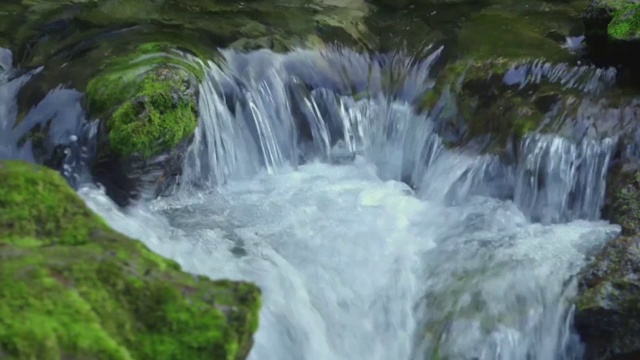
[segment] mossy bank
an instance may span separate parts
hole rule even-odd
[[[0,259],[2,266],[0,273],[0,358],[9,360],[18,359],[56,360],[61,359],[244,359],[251,348],[253,334],[257,328],[261,296],[258,288],[250,283],[210,280],[183,273],[178,264],[154,254],[143,243],[128,238],[110,229],[103,220],[89,210],[83,202],[55,171],[18,161],[2,161],[0,165]]]

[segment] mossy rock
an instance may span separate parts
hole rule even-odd
[[[34,0],[29,1],[9,0],[0,4],[0,39],[6,37],[11,40],[11,46],[18,54],[19,63],[35,67],[50,62],[52,58],[60,57],[67,61],[76,54],[83,56],[115,38],[136,44],[140,35],[154,37],[145,41],[180,41],[183,45],[203,54],[215,48],[225,48],[240,40],[247,44],[272,44],[280,50],[288,50],[318,37],[327,42],[335,41],[320,30],[328,26],[339,27],[356,39],[363,38],[367,31],[362,24],[370,8],[363,0],[337,1],[314,0],[310,2],[302,0],[282,1],[256,0],[242,3],[226,0],[215,1],[201,0],[142,0],[131,2],[116,0]],[[109,45],[117,53],[118,47]]]
[[[259,289],[251,284],[242,282],[214,281],[183,273],[178,264],[154,254],[143,243],[128,238],[110,229],[103,220],[93,213],[56,172],[39,166],[17,161],[2,161],[0,166],[0,259],[2,266],[0,273],[0,357],[7,360],[30,359],[48,360],[71,359],[244,359],[250,350],[253,334],[257,328],[261,298]]]
[[[560,45],[562,45],[546,35],[554,29],[553,24],[546,24],[542,18],[534,18],[506,11],[500,7],[495,8],[488,8],[472,16],[462,24],[459,36],[459,51],[469,58],[479,61],[483,61],[497,57],[515,60],[525,58],[543,58],[549,61],[566,61],[575,57]]]
[[[593,0],[583,15],[585,30],[586,41],[591,55],[595,61],[605,65],[620,65],[624,67],[619,78],[633,85],[640,76],[640,64],[637,60],[640,55],[640,2],[633,0]]]
[[[497,58],[487,61],[457,61],[446,66],[439,76],[434,89],[427,93],[419,107],[424,111],[430,111],[436,115],[436,121],[440,122],[441,135],[450,146],[463,146],[476,141],[483,151],[498,152],[505,148],[510,140],[518,140],[528,133],[542,130],[545,125],[546,116],[561,99],[561,94],[573,93],[571,89],[565,89],[552,82],[543,81],[506,82],[508,73],[522,66],[526,67],[531,61],[515,61],[503,58]]]
[[[619,164],[610,172],[607,185],[606,204],[604,211],[605,218],[614,223],[621,225],[623,235],[629,235],[640,234],[640,170],[628,167],[632,164]]]
[[[633,92],[613,90],[615,81],[613,72],[603,71],[593,66],[571,66],[565,63],[548,62],[541,59],[525,59],[494,58],[486,61],[460,60],[448,63],[437,76],[434,87],[425,95],[417,106],[420,111],[428,112],[437,124],[436,129],[449,146],[465,146],[471,144],[481,151],[500,152],[507,146],[517,145],[517,141],[527,134],[533,132],[553,133],[579,141],[585,136],[601,139],[632,133],[640,122],[640,117],[635,115],[638,105]]]
[[[640,238],[635,235],[614,239],[600,252],[594,262],[581,273],[579,284],[580,292],[576,302],[575,324],[579,334],[587,346],[586,360],[615,360],[634,359],[640,357],[640,320],[640,283],[638,279],[640,274]]]
[[[589,27],[588,32],[599,31],[603,31],[611,40],[626,41],[640,40],[640,2],[633,0],[596,0],[592,2],[585,15],[585,20],[590,24],[598,27]],[[596,24],[595,21],[600,21],[600,24]]]
[[[198,83],[204,72],[197,64],[174,54],[170,56],[163,47],[169,45],[152,43],[140,47],[140,52],[115,60],[88,83],[86,95],[86,104],[91,115],[100,119],[100,129],[98,133],[98,154],[92,169],[97,181],[105,185],[108,194],[120,205],[126,205],[130,199],[159,196],[180,175],[186,150],[191,142],[198,122]]]
[[[129,69],[123,72],[109,72],[92,80],[87,88],[87,98],[89,110],[96,115],[106,116],[106,129],[108,133],[110,149],[118,156],[124,157],[139,155],[147,159],[154,155],[170,150],[186,139],[192,136],[197,124],[197,105],[195,80],[185,71],[170,67],[162,66],[149,71],[143,68]],[[139,77],[137,71],[144,71]]]

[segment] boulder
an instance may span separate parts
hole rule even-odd
[[[184,158],[198,122],[198,78],[203,70],[197,68],[186,61],[179,61],[164,55],[164,50],[150,60],[133,62],[130,58],[119,59],[91,80],[87,86],[86,103],[90,114],[100,120],[97,143],[97,155],[91,169],[96,181],[104,185],[109,196],[122,207],[135,199],[156,197],[172,184],[181,173]],[[139,59],[148,54],[147,49],[157,48],[148,44],[143,47],[143,54],[134,54]]]
[[[214,359],[236,360],[245,359],[252,345],[252,336],[257,328],[261,294],[256,286],[245,282],[213,281],[182,272],[178,264],[152,253],[143,243],[128,238],[110,229],[102,219],[94,214],[54,170],[18,161],[2,161],[0,165],[0,334],[0,358],[52,360],[65,359]]]

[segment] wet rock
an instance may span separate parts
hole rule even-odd
[[[549,14],[519,14],[514,10],[488,8],[470,16],[461,26],[458,46],[465,56],[482,61],[498,57],[509,59],[536,58],[543,58],[548,61],[566,61],[573,56],[567,49],[563,48],[561,43],[552,39],[547,36],[550,31],[563,27],[568,28],[569,24],[559,24],[545,18]]]
[[[0,47],[6,37],[9,43],[5,45],[15,50],[19,65],[37,66],[50,63],[52,59],[58,59],[62,65],[74,58],[103,54],[107,51],[109,56],[119,53],[121,48],[152,41],[169,41],[208,55],[216,48],[226,48],[240,39],[249,46],[272,46],[278,50],[286,50],[319,37],[325,42],[334,42],[331,33],[319,33],[319,29],[334,27],[342,29],[354,39],[360,39],[368,31],[363,24],[370,7],[364,0],[315,0],[311,1],[259,0],[239,2],[196,0],[181,1],[169,0],[164,1],[142,0],[130,4],[115,0],[97,1],[74,0],[70,1],[37,1],[0,3]]]
[[[254,285],[242,282],[212,281],[182,272],[178,264],[153,253],[142,243],[128,238],[110,229],[103,220],[93,213],[57,173],[42,167],[18,161],[2,161],[0,167],[0,295],[0,357],[10,359],[193,359],[245,359],[252,345],[252,337],[258,326],[258,315],[261,299],[260,290]]]
[[[633,235],[618,238],[608,243],[589,267],[582,272],[579,285],[580,293],[576,306],[575,325],[581,337],[587,346],[586,360],[622,360],[640,358],[640,306],[640,237]]]
[[[512,140],[516,141],[528,132],[550,132],[559,134],[579,141],[585,136],[606,137],[625,132],[635,120],[615,117],[588,113],[585,109],[597,108],[602,113],[606,112],[604,104],[592,105],[586,100],[600,96],[599,92],[608,87],[614,82],[614,73],[588,66],[572,67],[562,63],[547,62],[542,60],[513,60],[506,58],[496,58],[485,61],[456,61],[446,66],[438,76],[434,89],[425,96],[420,107],[423,111],[430,111],[438,124],[437,130],[450,146],[465,146],[472,143],[483,151],[498,152],[514,144]],[[618,126],[624,123],[626,127]]]
[[[631,164],[619,164],[610,174],[607,188],[606,205],[604,213],[605,218],[614,223],[621,225],[623,235],[631,236],[636,234],[640,234],[640,170],[631,166]]]
[[[586,42],[592,56],[597,62],[610,65],[623,65],[630,73],[624,73],[620,76],[632,74],[636,79],[640,71],[640,66],[637,60],[640,55],[640,2],[633,0],[594,0],[583,15],[585,30]]]
[[[105,186],[108,195],[120,205],[127,205],[130,200],[157,197],[181,174],[182,164],[197,125],[198,114],[197,97],[199,71],[187,63],[160,57],[161,61],[151,56],[151,63],[140,61],[131,66],[128,59],[117,61],[93,79],[87,87],[87,107],[92,115],[100,119],[97,143],[97,155],[92,168],[95,180]],[[156,48],[148,44],[144,47]]]
[[[575,325],[582,339],[587,346],[586,360],[624,360],[640,358],[640,277],[640,168],[632,162],[619,161],[609,175],[607,187],[606,205],[603,213],[604,217],[614,223],[621,224],[622,236],[609,242],[598,254],[593,263],[581,272],[579,279],[579,295],[576,302]]]

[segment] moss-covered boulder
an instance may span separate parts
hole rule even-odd
[[[622,75],[632,75],[635,79],[640,73],[640,65],[637,60],[640,55],[640,2],[633,0],[593,0],[583,16],[584,20],[586,41],[592,55],[596,61],[609,65],[622,65],[630,71]]]
[[[70,359],[218,359],[232,360],[244,359],[250,350],[253,334],[257,328],[261,295],[259,289],[249,283],[225,281],[213,281],[181,272],[178,264],[154,254],[143,243],[128,238],[110,229],[103,220],[93,213],[56,172],[39,166],[17,161],[0,161],[0,338],[0,358],[49,360]]]
[[[198,120],[198,83],[203,70],[187,60],[168,56],[165,50],[156,53],[159,44],[148,44],[141,47],[140,53],[135,53],[122,59],[116,59],[89,82],[86,93],[87,108],[92,116],[100,119],[97,156],[92,168],[96,180],[105,186],[110,197],[121,205],[126,205],[131,199],[155,197],[160,194],[180,175],[185,154],[194,134]]]

